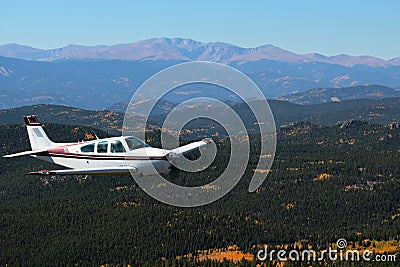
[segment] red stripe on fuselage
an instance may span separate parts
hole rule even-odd
[[[83,154],[63,153],[50,153],[50,150],[48,153],[49,156],[54,157],[73,158],[80,159],[84,159],[105,160],[166,160],[168,159],[164,156],[121,156],[101,155],[91,155]]]

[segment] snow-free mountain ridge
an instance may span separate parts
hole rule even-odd
[[[299,54],[285,50],[273,45],[269,44],[264,45],[253,48],[245,48],[228,43],[218,42],[214,42],[204,43],[190,39],[176,38],[154,38],[125,44],[85,46],[73,44],[60,48],[45,50],[17,44],[10,44],[0,45],[0,56],[12,57],[27,60],[46,61],[96,59],[143,60],[198,60],[219,62],[224,63],[256,61],[264,59],[290,63],[299,63],[320,62],[332,64],[336,64],[349,67],[360,65],[375,67],[380,67],[396,65],[400,65],[400,57],[386,60],[371,56],[366,55],[360,56],[352,56],[343,54],[332,56],[327,56],[316,53],[303,54]]]

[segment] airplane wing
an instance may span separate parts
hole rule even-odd
[[[187,153],[196,149],[204,146],[212,142],[212,139],[210,138],[206,138],[202,140],[195,142],[189,144],[172,150],[168,153],[168,157],[171,158],[179,157],[182,154]]]
[[[135,167],[121,166],[119,167],[107,167],[97,168],[77,169],[73,169],[51,170],[44,170],[26,173],[29,175],[124,175],[128,175],[132,172],[136,172],[138,171]]]
[[[25,151],[13,154],[5,155],[2,157],[9,158],[22,156],[29,155],[34,155],[41,154],[47,152],[47,149],[36,149],[38,150],[26,151]]]

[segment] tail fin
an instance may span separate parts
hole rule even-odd
[[[35,150],[50,147],[55,145],[48,137],[43,129],[40,124],[36,116],[37,115],[29,115],[31,116],[26,116],[24,117],[24,121],[26,125],[30,142],[32,150]]]

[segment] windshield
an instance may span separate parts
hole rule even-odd
[[[141,148],[149,146],[144,142],[142,141],[141,140],[134,137],[126,137],[125,140],[127,144],[130,151]]]

